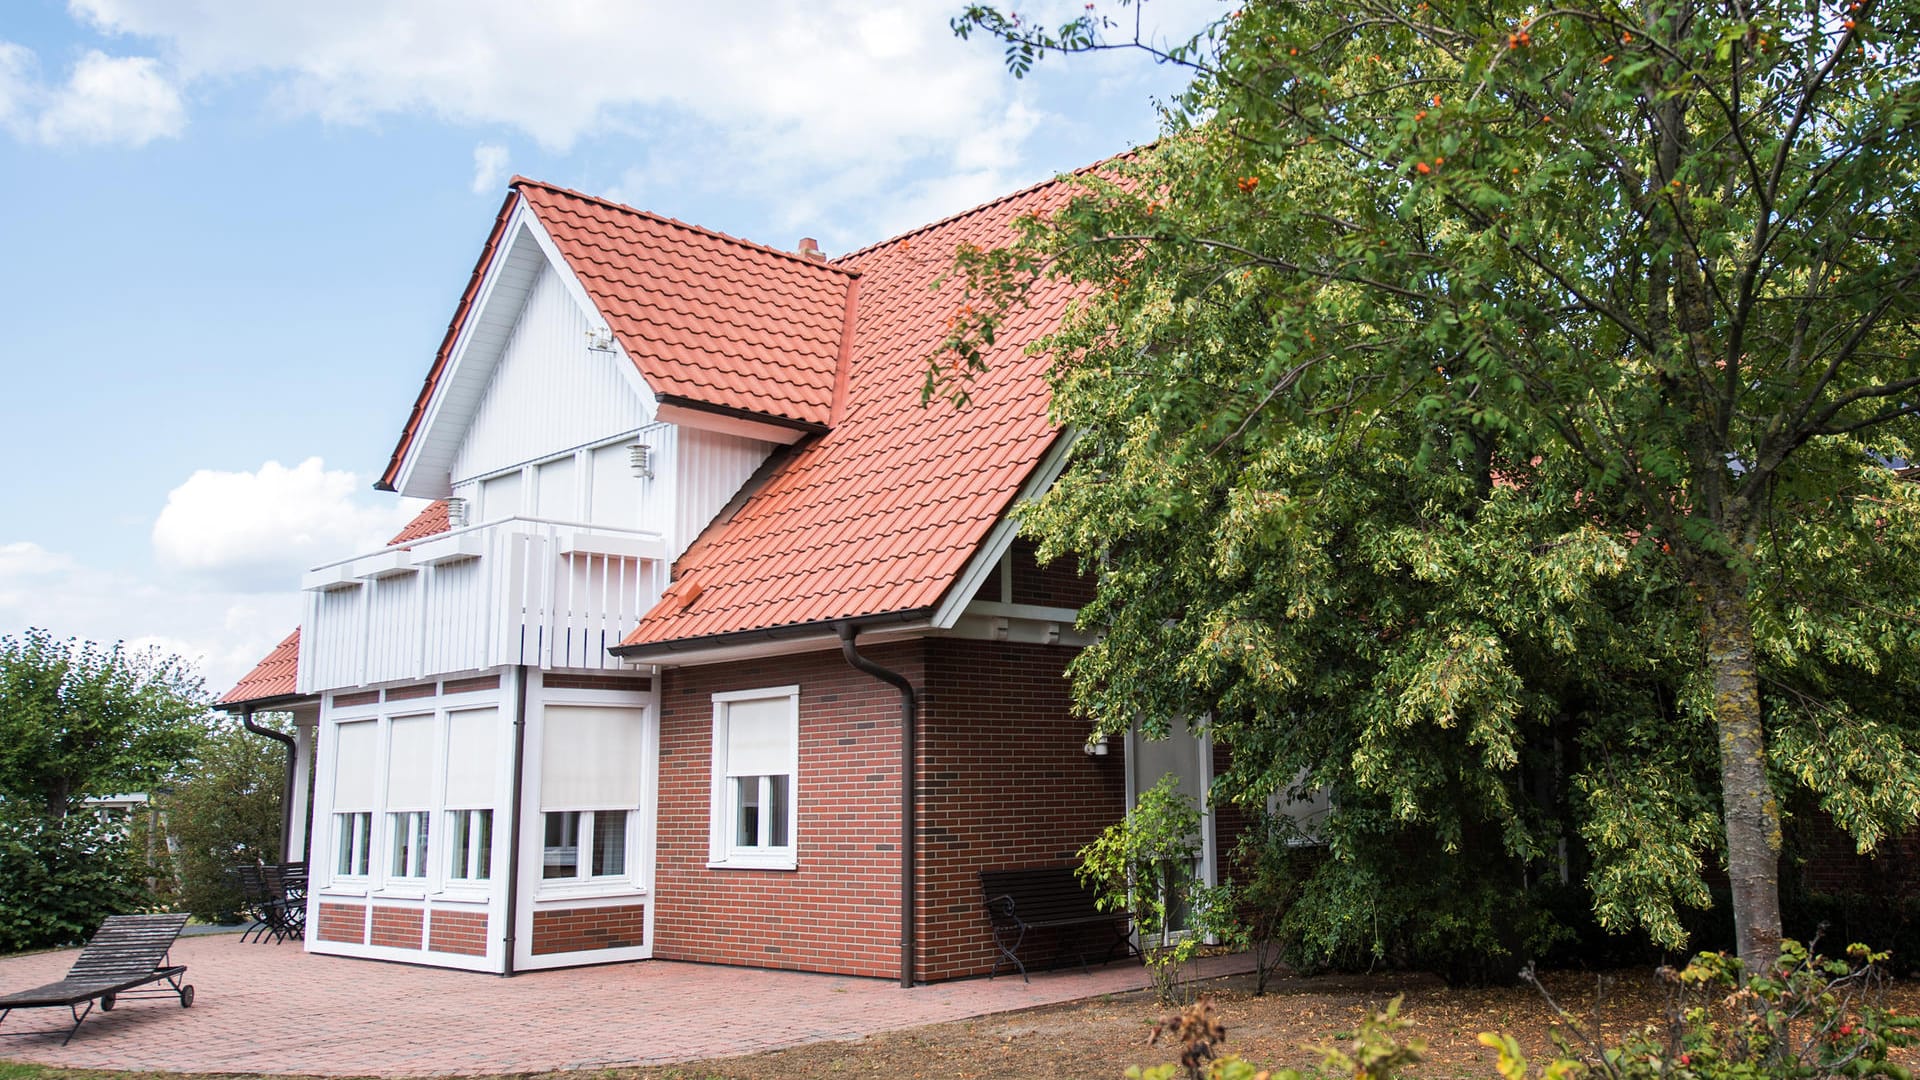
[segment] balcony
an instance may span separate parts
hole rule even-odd
[[[606,650],[619,642],[657,600],[667,581],[668,550],[661,534],[581,523],[515,517],[452,530],[403,547],[388,548],[316,567],[303,578],[305,597],[298,688],[302,694],[516,664],[547,668],[614,669],[620,665]]]

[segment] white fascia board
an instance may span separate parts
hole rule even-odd
[[[679,405],[656,403],[654,416],[660,422],[733,436],[784,445],[792,445],[807,437],[811,432],[790,426],[757,421]]]
[[[474,330],[480,321],[479,314],[488,304],[509,260],[508,256],[520,234],[522,222],[531,215],[523,198],[518,200],[502,233],[501,243],[496,247],[475,297],[449,353],[447,368],[437,382],[424,414],[403,458],[393,486],[402,495],[426,498],[444,498],[446,493],[416,492],[412,490],[413,474],[428,432],[436,426],[449,389],[463,365]]]
[[[523,227],[545,254],[563,286],[581,311],[588,314],[604,328],[608,326],[607,318],[590,297],[580,280],[534,212],[523,199],[520,206],[527,211],[522,222]],[[617,335],[612,335],[612,347],[627,382],[642,399],[647,417],[658,417],[659,403],[656,394],[641,374],[639,367],[628,353]]]
[[[1069,430],[1062,433],[1030,474],[1022,489],[973,555],[933,615],[932,625],[940,630],[954,627],[983,584],[999,566],[1002,559],[1011,548],[1017,533],[1017,526],[1012,513],[1014,508],[1036,499],[1052,486],[1064,469],[1072,446],[1078,437],[1077,431]]]
[[[648,666],[657,670],[693,667],[747,660],[840,649],[840,641],[836,633],[829,631],[802,633],[790,638],[759,639],[737,644],[709,647],[689,647],[686,651],[651,653],[642,661],[634,662],[619,658],[623,666],[637,671]],[[926,636],[932,628],[927,621],[882,626],[862,626],[858,635],[861,646]]]

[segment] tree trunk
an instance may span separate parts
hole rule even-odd
[[[1782,934],[1778,882],[1781,837],[1777,804],[1768,782],[1753,629],[1741,574],[1723,565],[1707,575],[1704,626],[1708,665],[1713,682],[1713,709],[1719,749],[1723,809],[1738,954],[1748,972],[1770,972],[1777,957]]]

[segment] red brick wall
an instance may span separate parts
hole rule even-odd
[[[891,977],[898,975],[898,691],[847,666],[837,651],[667,672],[663,677],[655,957]],[[986,973],[994,956],[977,877],[982,870],[1072,863],[1077,851],[1124,811],[1125,761],[1119,739],[1102,758],[1083,753],[1087,724],[1071,715],[1063,669],[1073,650],[1048,646],[947,640],[862,647],[876,662],[906,674],[920,692],[918,974],[928,981]],[[798,869],[789,871],[707,869],[711,774],[712,694],[719,691],[799,684],[801,719],[797,833]]]
[[[1091,600],[1094,590],[1093,580],[1078,575],[1073,557],[1064,557],[1043,567],[1037,563],[1034,542],[1017,538],[1012,549],[1013,586],[1012,592],[1014,603],[1057,607],[1078,608]],[[985,595],[986,599],[997,600],[999,595]],[[998,586],[990,586],[988,591],[992,592]]]
[[[422,948],[423,939],[424,911],[418,908],[407,908],[375,905],[372,914],[372,928],[370,945],[417,950]]]
[[[318,907],[317,938],[321,940],[359,944],[365,943],[365,906],[322,902]]]
[[[531,952],[535,955],[588,951],[644,945],[645,905],[587,908],[553,911],[535,911],[533,918],[533,940]]]
[[[663,675],[656,875],[658,898],[653,955],[659,958],[881,976],[898,974],[899,695],[896,689],[848,666],[836,651],[668,671]],[[716,870],[708,869],[713,692],[798,684],[801,690],[795,870]],[[922,684],[919,642],[862,648],[874,660]]]
[[[1864,895],[1895,899],[1920,896],[1920,829],[1910,829],[1903,834],[1883,839],[1870,857],[1859,854],[1855,842],[1834,824],[1829,816],[1815,810],[1810,820],[1800,824],[1798,832],[1801,883],[1808,892],[1833,895]]]
[[[484,911],[468,911],[436,908],[432,913],[429,929],[429,951],[478,956],[485,955],[487,948],[488,914]]]
[[[1077,851],[1125,812],[1125,758],[1117,738],[1106,756],[1085,755],[1086,721],[1072,717],[1064,668],[1074,650],[1048,646],[949,640],[930,642],[923,707],[920,818],[921,849],[920,972],[929,981],[988,972],[995,956],[978,882],[979,871],[1073,863]]]

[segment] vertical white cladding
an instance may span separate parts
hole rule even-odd
[[[693,428],[677,429],[677,452],[671,463],[675,473],[673,528],[666,533],[676,556],[684,550],[728,503],[775,447],[771,443]]]
[[[651,419],[634,384],[635,373],[621,370],[632,363],[618,354],[588,348],[589,315],[575,304],[551,265],[541,269],[466,432],[450,472],[455,483],[639,428]],[[486,520],[501,517],[489,507],[482,507]]]

